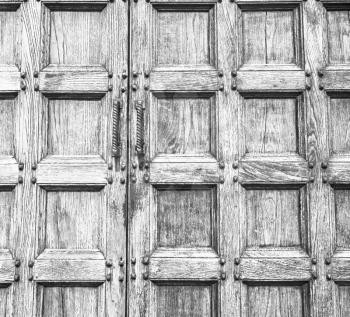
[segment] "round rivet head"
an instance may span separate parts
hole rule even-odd
[[[150,179],[149,174],[144,174],[144,181],[145,183],[149,183]]]
[[[21,263],[20,259],[16,259],[15,261],[15,265],[16,267],[20,267]]]
[[[236,274],[238,273],[234,274],[234,279],[236,280],[240,280],[241,278],[240,274]]]
[[[237,76],[237,72],[235,71],[231,71],[231,75],[232,77],[236,77]]]
[[[113,164],[112,163],[108,163],[108,168],[110,171],[113,167]]]
[[[219,69],[218,74],[219,77],[223,77],[224,75],[223,71],[221,69],[220,71]]]
[[[109,85],[108,86],[108,91],[112,91],[113,89],[113,85],[111,84]]]
[[[221,257],[219,261],[220,264],[223,265],[226,263],[226,259],[223,257]]]
[[[318,70],[318,72],[317,72],[319,77],[323,77],[324,76],[324,72],[322,70]]]
[[[107,260],[105,264],[106,264],[107,267],[112,267],[113,263],[111,259]]]
[[[21,81],[20,86],[21,90],[24,90],[22,91],[26,90],[27,86],[26,86],[25,82]]]
[[[133,91],[136,91],[137,90],[137,86],[138,85],[134,84],[132,86]]]
[[[135,169],[137,168],[137,164],[134,160],[132,163],[132,168]]]
[[[144,89],[147,90],[149,90],[149,85],[145,84],[147,85],[144,85]]]
[[[127,72],[124,70],[122,74],[122,78],[125,79],[128,77]]]
[[[138,75],[139,74],[135,71],[133,71],[133,76],[135,79]]]
[[[144,164],[144,168],[146,169],[149,169],[149,163],[147,160]]]
[[[234,260],[234,264],[237,265],[241,264],[240,263],[240,258],[235,258]]]
[[[311,262],[313,265],[317,264],[317,259],[316,258],[312,258],[311,261]]]
[[[109,78],[113,78],[113,73],[111,70],[109,73],[108,71],[108,76]]]
[[[226,278],[226,273],[225,272],[221,272],[220,276],[221,280],[225,280]]]
[[[233,90],[236,90],[237,89],[237,85],[233,83],[231,86],[232,91]]]
[[[32,260],[31,259],[28,263],[28,267],[32,268],[34,265],[34,261]]]
[[[121,169],[123,172],[126,168],[126,166],[125,162],[122,162],[121,165]]]
[[[225,181],[224,176],[220,176],[219,179],[219,181],[222,185]]]
[[[332,278],[331,274],[326,274],[326,279],[328,280],[332,280]]]
[[[149,78],[150,76],[150,72],[149,71],[145,71],[144,74],[145,78]]]
[[[126,181],[124,177],[121,177],[120,179],[120,183],[123,184],[125,184]]]
[[[324,89],[324,86],[321,84],[319,84],[319,89],[322,90]]]
[[[137,179],[136,176],[132,176],[131,179],[132,182],[135,183],[136,183]]]
[[[331,263],[331,258],[327,257],[325,260],[325,264],[328,265],[332,264]]]
[[[314,165],[315,164],[311,161],[308,162],[308,167],[311,169],[313,169]]]
[[[136,264],[136,258],[134,256],[131,260],[132,265],[133,264]]]
[[[136,278],[136,274],[135,273],[131,273],[130,278],[131,276],[131,279],[135,280]]]
[[[34,71],[33,76],[35,77],[33,78],[38,78],[39,72],[38,71]]]
[[[31,273],[28,277],[29,282],[30,281],[33,281],[33,275]]]
[[[312,272],[311,274],[313,279],[315,280],[319,277],[318,276],[316,272]]]
[[[126,92],[126,88],[124,87],[122,87],[121,90],[122,93]]]
[[[225,164],[224,161],[220,161],[219,163],[219,167],[220,169],[224,169],[225,168]]]
[[[125,281],[124,280],[124,278],[121,274],[121,276],[119,276],[118,280],[121,282]]]
[[[144,265],[148,265],[150,260],[148,256],[144,256],[146,257],[143,257],[142,262]]]
[[[110,176],[107,178],[108,184],[112,184],[113,182],[113,178],[114,177]]]
[[[324,183],[328,183],[328,179],[327,176],[322,176],[322,182]]]
[[[224,85],[222,83],[219,87],[220,92],[221,91],[224,91]]]
[[[19,169],[20,170],[22,171],[24,168],[24,163],[19,163],[19,167],[18,165]]]
[[[14,277],[14,281],[18,282],[20,279],[20,278],[19,274],[15,274]]]
[[[327,169],[328,167],[328,162],[324,161],[321,163],[322,170],[323,169]]]
[[[23,178],[24,177],[20,176],[18,178],[18,183],[21,184],[23,183]]]
[[[233,176],[233,182],[237,182],[238,180],[238,176]]]
[[[310,176],[309,181],[310,183],[314,183],[315,177],[314,176]]]
[[[120,267],[123,267],[124,265],[124,261],[122,257],[121,257],[118,263]]]
[[[234,161],[232,164],[232,166],[235,170],[236,169],[239,167],[238,161]]]
[[[22,71],[20,76],[21,76],[22,79],[26,78],[26,72],[24,71]]]
[[[36,164],[32,164],[32,168],[31,166],[32,170],[36,170],[37,169],[37,165]]]
[[[34,86],[34,90],[37,91],[39,91],[39,84],[36,83]]]
[[[144,280],[148,280],[149,276],[150,275],[146,272],[143,273],[143,278]]]
[[[311,90],[311,85],[307,83],[305,86],[306,90]]]
[[[31,181],[34,185],[37,181],[36,177],[32,177],[31,180]]]
[[[107,273],[106,275],[106,279],[107,281],[111,281],[112,277],[111,273]]]
[[[305,73],[306,76],[309,77],[311,76],[311,71],[310,70],[306,70]]]

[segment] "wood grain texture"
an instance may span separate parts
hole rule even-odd
[[[350,215],[348,207],[350,200],[350,191],[346,189],[335,189],[334,192],[335,211],[335,215],[336,229],[335,227],[336,235],[336,247],[341,248],[350,249]]]
[[[0,155],[6,155],[13,156],[15,152],[14,145],[15,147],[16,117],[17,119],[16,110],[16,102],[12,99],[0,99]]]

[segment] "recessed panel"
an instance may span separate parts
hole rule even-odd
[[[212,7],[201,7],[190,9],[179,6],[172,6],[171,10],[164,7],[158,8],[157,13],[155,40],[156,44],[155,48],[156,64],[160,66],[171,65],[175,66],[182,65],[212,65],[214,59],[213,52],[215,42],[214,37],[215,31],[213,18],[214,16]]]
[[[214,188],[202,187],[195,188],[183,187],[178,188],[174,187],[158,189],[157,194],[157,234],[158,246],[163,247],[206,247],[213,246],[213,241],[215,237],[216,201]]]
[[[41,313],[40,316],[44,317],[61,316],[87,317],[88,316],[98,316],[99,309],[98,302],[99,293],[97,288],[87,287],[41,287],[39,289],[40,307],[38,308]]]
[[[328,48],[329,64],[346,64],[350,62],[350,22],[349,18],[350,10],[333,11],[327,11],[328,25]]]
[[[346,189],[342,190],[338,189],[334,191],[335,199],[336,235],[336,247],[350,249],[350,207],[349,209],[350,203],[350,189]]]
[[[262,10],[256,11],[242,11],[242,18],[243,64],[298,64],[298,40],[297,34],[299,20],[296,10],[290,9],[291,10],[266,11]]]
[[[298,285],[260,285],[262,286],[248,285],[248,298],[247,302],[248,308],[248,317],[260,317],[265,316],[272,317],[307,317],[305,304],[305,287]]]
[[[245,140],[245,149],[247,153],[277,153],[298,152],[298,120],[297,101],[295,98],[277,99],[271,99],[253,98],[251,99],[245,99],[243,108]]]
[[[156,285],[157,311],[157,317],[173,316],[180,317],[212,317],[217,316],[216,310],[217,293],[217,289],[216,285],[190,284],[171,284],[167,285]]]
[[[287,189],[280,190],[270,189],[250,189],[246,191],[246,209],[247,229],[246,233],[247,239],[247,247],[289,247],[301,245],[301,227],[300,223],[301,213],[300,207],[301,201],[299,189]]]
[[[101,12],[95,11],[76,10],[72,11],[67,10],[59,11],[54,10],[50,12],[50,35],[49,39],[50,43],[49,56],[49,60],[50,64],[77,65],[102,65],[105,63],[104,58],[101,52],[101,39],[103,39],[102,32],[102,17]]]
[[[8,312],[10,307],[12,306],[10,292],[10,288],[8,287],[0,287],[0,316],[8,316]]]
[[[50,99],[48,106],[48,154],[63,155],[83,155],[100,154],[102,133],[101,134],[102,105],[100,100],[83,100],[75,99],[71,100],[63,99]]]
[[[215,106],[214,97],[208,96],[193,96],[171,95],[171,96],[156,97],[157,109],[157,131],[156,150],[158,154],[203,154],[213,152],[215,147],[214,141],[215,129]]]
[[[15,130],[15,99],[6,99],[0,98],[0,155],[14,155],[15,151],[15,144],[14,140]]]
[[[331,98],[329,115],[330,117],[330,147],[332,152],[336,154],[343,154],[350,153],[350,98]]]
[[[18,57],[18,48],[20,44],[18,39],[19,25],[18,20],[19,22],[19,17],[15,7],[10,11],[4,11],[9,9],[8,8],[4,9],[0,8],[0,65],[16,65]]]
[[[95,249],[100,247],[102,238],[101,233],[101,218],[103,217],[102,196],[102,192],[64,191],[47,191],[46,214],[46,243],[45,247],[52,249]]]
[[[0,225],[0,249],[6,249],[10,247],[9,243],[11,238],[10,233],[11,219],[13,219],[14,215],[13,216],[14,200],[15,196],[14,191],[1,191],[1,188],[0,191],[0,220],[1,218]]]
[[[350,286],[348,285],[340,285],[338,286],[339,306],[339,317],[346,317],[350,316]]]

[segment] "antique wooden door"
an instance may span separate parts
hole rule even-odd
[[[129,259],[129,316],[225,316],[262,317],[350,316],[350,150],[349,131],[350,109],[350,5],[345,1],[330,0],[322,1],[276,1],[248,0],[196,1],[148,0],[131,3],[131,33],[130,124]]]
[[[126,165],[127,151],[126,120],[127,98],[128,3],[121,1],[39,1],[17,2],[4,0],[0,5],[0,215],[0,316],[125,316],[126,208]]]

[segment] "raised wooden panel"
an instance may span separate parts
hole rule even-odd
[[[350,62],[350,36],[349,38],[350,27],[349,10],[327,10],[328,30],[328,58],[330,64],[346,64]]]
[[[15,151],[15,130],[16,104],[15,99],[6,99],[0,96],[0,155],[14,155]],[[1,10],[0,13],[1,15]]]
[[[242,37],[242,55],[241,57],[243,65],[256,64],[267,64],[271,65],[276,64],[294,64],[299,65],[300,61],[300,52],[299,23],[299,11],[295,8],[281,8],[279,9],[269,8],[265,10],[262,8],[258,10],[243,8],[241,19]]]
[[[9,301],[11,301],[10,290],[11,289],[6,286],[2,288],[0,284],[0,315],[3,316],[7,316],[7,312],[9,311],[9,307],[13,304]]]
[[[171,284],[158,284],[156,287],[156,297],[157,301],[156,314],[157,317],[171,316],[182,317],[212,317],[217,316],[216,309],[216,303],[218,295],[217,292],[217,285],[196,284],[186,283],[175,283]]]
[[[172,187],[157,188],[157,246],[162,247],[212,247],[215,241],[216,229],[216,190],[212,187],[199,186],[197,187]]]
[[[338,305],[339,317],[345,317],[350,316],[350,286],[348,285],[338,285]]]
[[[349,207],[350,203],[350,189],[335,189],[334,192],[335,211],[336,231],[336,247],[350,249],[350,211]]]
[[[188,7],[181,5],[161,6],[155,6],[156,12],[155,33],[156,31],[155,44],[155,64],[159,66],[173,65],[214,65],[214,54],[215,36],[214,11],[213,6],[201,5]]]
[[[299,145],[298,136],[298,104],[297,99],[293,98],[248,98],[244,100],[243,111],[244,132],[245,140],[245,153],[275,153],[298,152]]]
[[[0,4],[0,65],[18,65],[19,49],[20,45],[19,34],[21,34],[20,29],[20,18],[18,8],[18,4],[8,5],[4,4]]]
[[[101,247],[102,232],[101,229],[101,219],[104,215],[102,205],[102,192],[65,191],[47,191],[46,214],[46,228],[45,247],[55,249],[96,249]]]
[[[48,104],[48,154],[65,155],[83,155],[100,154],[101,150],[102,134],[101,130],[102,106],[101,100],[57,99],[49,99]]]
[[[14,210],[15,195],[14,191],[2,191],[0,188],[0,220],[1,218],[0,225],[0,249],[5,249],[11,247],[9,243],[11,238],[10,234],[11,224],[11,220],[13,216]]]
[[[302,199],[301,190],[297,189],[250,189],[246,191],[246,225],[247,247],[286,247],[301,246],[302,242],[302,227],[305,227],[305,223],[299,223],[304,220],[301,209]]]
[[[306,288],[301,285],[281,285],[277,284],[265,285],[252,285],[248,285],[247,294],[247,303],[248,307],[246,317],[259,317],[263,316],[270,317],[308,317],[306,305],[307,305],[305,298]]]
[[[38,316],[42,317],[63,316],[85,317],[88,316],[98,316],[98,311],[99,309],[98,304],[99,292],[97,288],[77,287],[62,287],[40,286],[37,291],[38,295]]]
[[[350,153],[350,124],[349,126],[350,118],[350,98],[330,98],[330,109],[329,113],[330,131],[330,147],[332,152],[336,154],[343,154]]]
[[[172,94],[170,95],[160,95],[155,97],[157,118],[156,119],[157,132],[156,141],[156,154],[194,154],[215,153],[215,128],[216,124],[215,115],[215,99],[212,95],[202,94]]]
[[[50,16],[50,30],[49,43],[50,47],[49,54],[49,64],[56,64],[83,65],[97,65],[95,64],[105,65],[105,56],[103,56],[101,47],[102,47],[103,32],[107,31],[103,27],[103,16],[101,12],[97,11],[77,10],[71,11],[67,10],[52,10]]]

